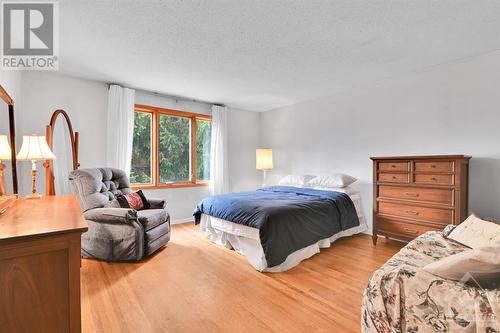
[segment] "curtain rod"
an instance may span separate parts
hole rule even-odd
[[[202,103],[207,104],[224,107],[227,105],[219,103],[214,103],[192,99],[189,98],[172,95],[161,93],[155,91],[151,91],[140,89],[130,88],[133,89],[138,90],[147,93],[164,96],[167,97],[174,99],[176,103],[180,100],[190,102]],[[119,84],[113,83],[107,83],[108,87],[108,91],[110,89],[111,85],[115,85],[119,86],[123,88],[127,88]]]

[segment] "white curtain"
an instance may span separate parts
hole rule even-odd
[[[53,152],[56,158],[53,162],[53,168],[55,192],[57,195],[70,194],[73,192],[69,180],[69,174],[73,169],[73,159],[70,134],[67,123],[64,118],[60,116],[56,121],[53,131]]]
[[[212,135],[211,142],[210,165],[210,190],[212,195],[222,194],[229,192],[228,161],[228,151],[227,112],[227,107],[212,105]]]
[[[109,90],[108,99],[107,130],[106,155],[107,166],[124,170],[129,177],[130,174],[132,153],[134,118],[134,106],[135,90],[126,88],[115,85],[111,85]]]

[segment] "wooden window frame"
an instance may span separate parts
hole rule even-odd
[[[139,104],[135,104],[134,111],[139,112],[149,113],[152,115],[151,146],[151,169],[152,183],[145,184],[141,183],[131,184],[133,189],[158,189],[181,188],[207,186],[209,185],[209,181],[203,181],[197,180],[197,172],[196,137],[196,120],[207,120],[212,121],[212,116],[208,115],[176,110],[157,107]],[[190,172],[191,174],[190,181],[170,183],[160,183],[159,172],[159,119],[161,115],[165,115],[186,118],[190,118],[190,131],[191,135],[190,142]]]

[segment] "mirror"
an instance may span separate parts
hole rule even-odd
[[[71,121],[67,112],[63,110],[56,110],[51,117],[50,123],[46,129],[46,133],[47,143],[57,158],[54,160],[46,161],[45,165],[46,169],[46,195],[58,195],[71,194],[72,191],[69,180],[69,173],[79,167],[78,158],[78,142],[79,136],[78,132],[74,132]]]
[[[3,106],[0,108],[5,108],[5,111],[0,110],[0,135],[7,135],[11,151],[10,158],[6,153],[4,160],[0,161],[0,196],[10,194],[8,193],[17,194],[18,192],[17,172],[16,153],[15,131],[14,112],[14,101],[0,84],[0,99],[8,106]],[[11,178],[11,182],[7,180]],[[7,167],[10,163],[10,168]]]

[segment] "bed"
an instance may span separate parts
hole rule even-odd
[[[297,265],[303,260],[312,256],[339,238],[353,235],[367,230],[366,222],[361,210],[361,199],[358,192],[350,190],[329,191],[288,186],[272,186],[249,192],[233,193],[205,198],[198,205],[194,214],[196,223],[200,224],[202,232],[213,242],[235,250],[244,256],[256,270],[264,272],[283,272]]]
[[[493,333],[500,332],[500,289],[483,289],[471,280],[456,281],[441,278],[422,269],[426,265],[448,256],[459,253],[465,250],[465,246],[447,239],[441,232],[430,231],[412,241],[373,274],[364,293],[361,312],[361,325],[363,333],[378,333],[455,332],[472,332]]]

